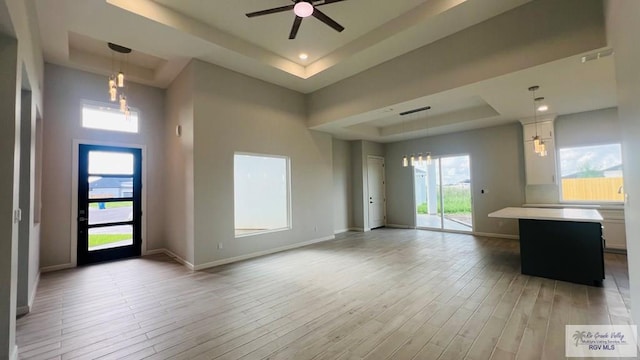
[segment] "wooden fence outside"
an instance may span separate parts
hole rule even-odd
[[[618,201],[622,202],[624,198],[621,188],[623,184],[623,177],[611,177],[609,178],[578,178],[562,179],[562,196],[565,201],[569,200],[590,201],[588,200],[599,201]]]

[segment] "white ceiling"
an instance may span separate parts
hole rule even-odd
[[[341,34],[313,18],[304,19],[296,40],[287,40],[294,16],[286,12],[247,19],[245,13],[291,4],[289,0],[31,0],[35,2],[45,58],[49,62],[107,75],[113,70],[113,59],[105,44],[112,42],[134,49],[128,60],[128,75],[137,82],[166,88],[192,57],[305,93],[310,93],[531,1],[527,0],[349,0],[322,6],[321,10],[346,28]],[[612,56],[582,64],[576,56],[489,80],[332,122],[316,128],[346,139],[364,139],[386,142],[426,135],[426,124],[418,115],[407,119],[396,115],[402,111],[431,104],[433,110],[428,112],[428,135],[501,124],[530,116],[531,108],[528,86],[536,84],[544,85],[541,94],[547,97],[552,113],[563,114],[615,106],[615,80]],[[309,54],[309,59],[302,61],[297,56],[302,52]]]

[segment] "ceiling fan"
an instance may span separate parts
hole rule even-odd
[[[343,31],[344,27],[339,24],[321,11],[316,8],[317,7],[347,0],[290,0],[295,4],[279,7],[248,13],[245,15],[249,18],[259,16],[294,10],[295,18],[290,32],[289,39],[295,39],[302,21],[306,17],[312,16],[339,32]]]

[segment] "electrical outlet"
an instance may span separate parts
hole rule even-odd
[[[21,208],[20,210],[19,208],[14,210],[14,223],[17,223],[21,221]]]
[[[218,243],[218,249],[223,249],[223,243]]]
[[[317,232],[318,229],[317,226],[318,225],[314,226],[314,232]]]

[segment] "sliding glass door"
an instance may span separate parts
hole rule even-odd
[[[430,163],[424,162],[414,167],[414,174],[416,226],[420,228],[439,229],[468,232],[472,231],[472,209],[471,186],[470,159],[468,155],[433,158]]]

